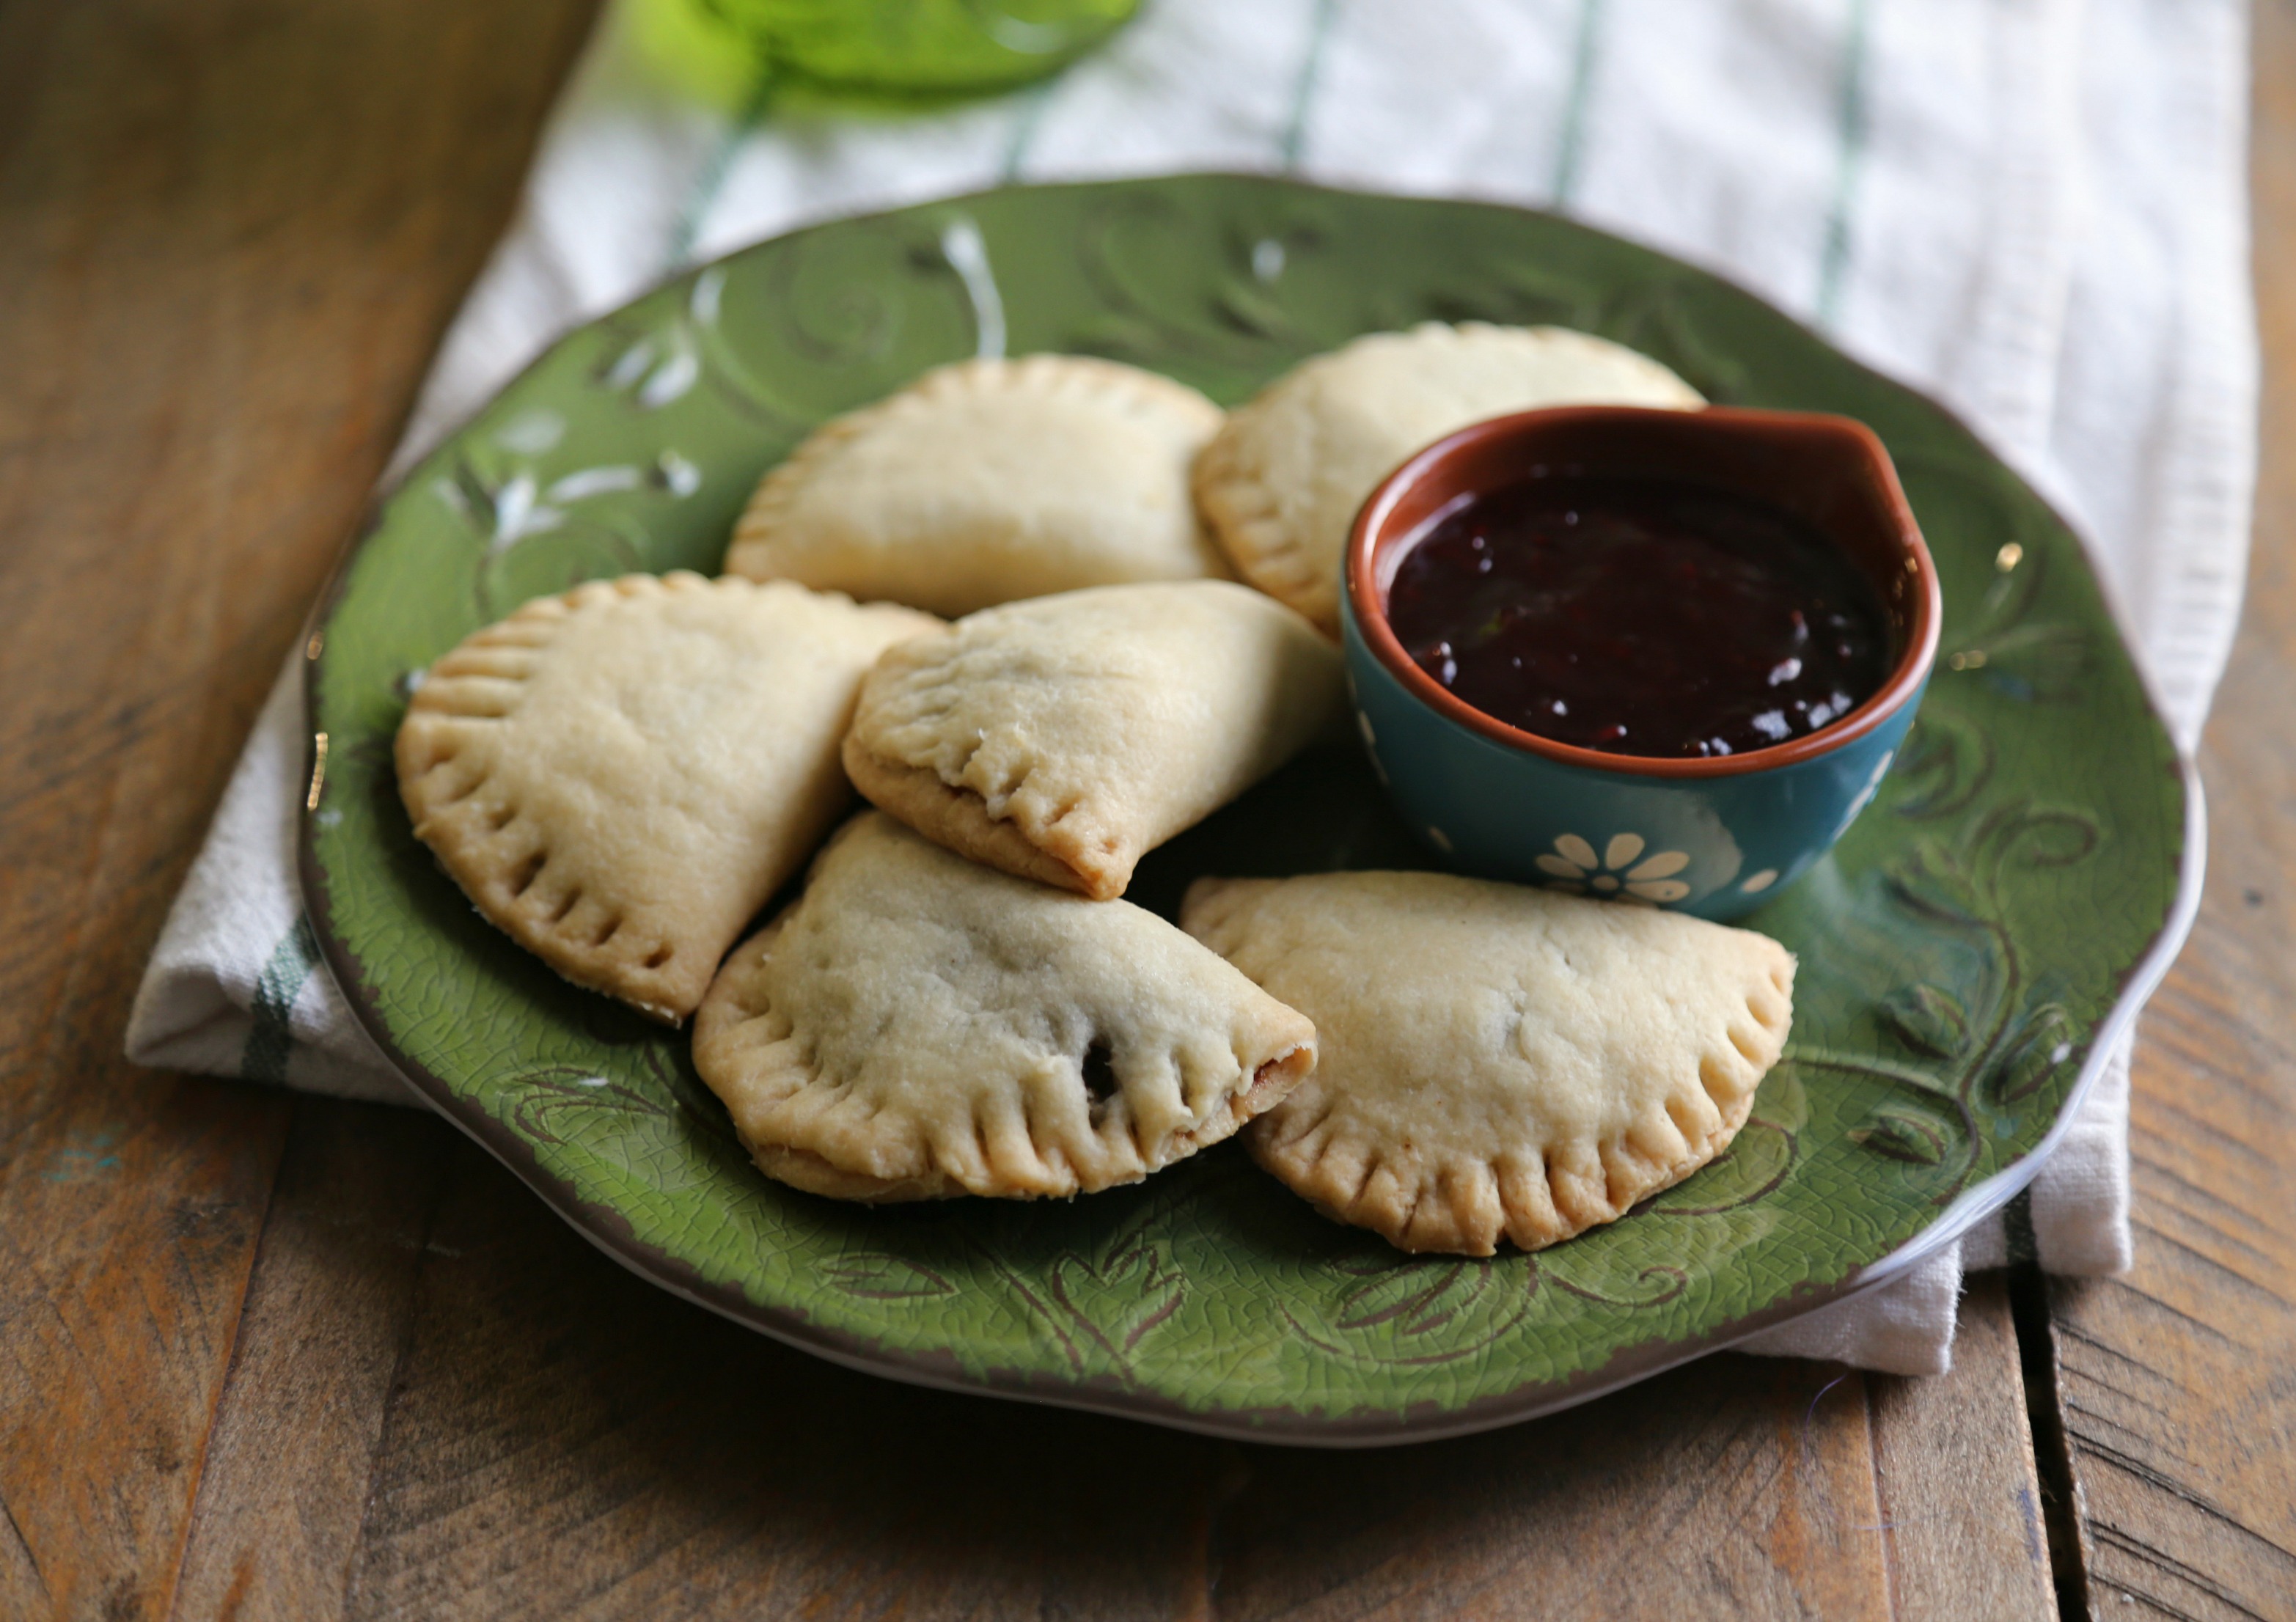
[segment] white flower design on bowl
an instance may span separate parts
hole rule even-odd
[[[1554,840],[1555,854],[1538,856],[1535,864],[1551,879],[1548,887],[1575,894],[1595,893],[1649,904],[1671,903],[1689,896],[1691,886],[1674,877],[1690,865],[1691,856],[1679,850],[1660,851],[1644,857],[1647,840],[1638,833],[1623,832],[1611,835],[1600,856],[1587,839],[1568,832]]]

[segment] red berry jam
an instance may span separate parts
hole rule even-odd
[[[1773,746],[1814,733],[1845,716],[1883,684],[1891,656],[1887,622],[1874,588],[1855,563],[1805,520],[1769,504],[1701,487],[1611,479],[1553,477],[1530,479],[1464,501],[1436,520],[1400,562],[1388,602],[1388,621],[1408,655],[1431,677],[1474,709],[1526,732],[1593,751],[1653,758],[1712,758]]]

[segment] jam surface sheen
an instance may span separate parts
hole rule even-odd
[[[1539,737],[1604,753],[1655,758],[1718,757],[1784,743],[1839,720],[1880,688],[1889,673],[1891,638],[1876,593],[1856,564],[1811,525],[1775,506],[1704,487],[1650,481],[1559,476],[1532,479],[1465,500],[1436,520],[1401,560],[1388,601],[1388,621],[1407,654],[1432,678],[1473,709]]]

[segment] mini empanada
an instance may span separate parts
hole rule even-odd
[[[850,796],[836,756],[865,671],[887,645],[939,625],[931,617],[889,605],[864,607],[787,582],[767,586],[682,572],[594,582],[526,605],[439,659],[415,693],[396,738],[399,786],[417,833],[487,917],[567,978],[675,1024],[696,1007],[726,948],[775,889],[797,870]]]
[[[826,423],[764,479],[738,524],[726,568],[753,578],[787,578],[865,600],[897,601],[952,617],[1016,599],[1099,585],[1228,576],[1221,553],[1202,528],[1189,491],[1190,464],[1223,420],[1219,408],[1192,389],[1149,372],[1089,357],[1042,354],[1012,361],[978,360],[939,368],[890,398]]]
[[[1779,1056],[1791,1020],[1794,957],[1767,937],[1651,908],[1434,873],[1350,872],[1271,881],[1200,880],[1184,906],[1184,926],[1317,1026],[1321,1055],[1316,1073],[1247,1135],[1255,1159],[1330,1216],[1374,1230],[1404,1249],[1489,1256],[1500,1237],[1533,1250],[1615,1218],[1719,1154],[1746,1118],[1759,1080]]]
[[[1234,412],[1196,463],[1196,498],[1241,577],[1289,603],[1331,634],[1338,633],[1341,559],[1354,516],[1377,484],[1412,454],[1452,431],[1486,418],[1545,406],[1598,404],[1689,408],[1704,404],[1699,394],[1660,364],[1617,344],[1566,328],[1507,328],[1472,323],[1372,334],[1299,365]]]
[[[1133,1182],[1224,1137],[1283,1097],[1315,1064],[1314,1027],[1175,927],[1129,903],[1096,903],[971,864],[879,814],[867,812],[843,829],[818,860],[801,900],[730,957],[696,1017],[693,1054],[701,1077],[726,1102],[742,1141],[767,1175],[811,1192],[887,1202],[972,1193],[1008,1197],[1064,1196]]]
[[[1227,581],[1097,588],[1015,603],[971,616],[943,633],[889,651],[869,676],[843,752],[848,774],[868,799],[929,836],[980,861],[1103,899],[1122,895],[1140,856],[1210,814],[1287,759],[1341,714],[1342,678],[1338,652],[1298,616],[1267,596]]]

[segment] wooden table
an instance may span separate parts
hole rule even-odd
[[[12,1617],[1351,1616],[2296,1617],[2296,0],[2258,0],[2255,165],[2268,446],[2247,622],[2204,754],[2214,848],[2200,928],[2144,1023],[2134,1080],[2138,1264],[2127,1280],[2072,1285],[2020,1272],[1972,1283],[1951,1375],[1925,1382],[1724,1355],[1556,1418],[1479,1438],[1368,1454],[1301,1454],[903,1388],[834,1369],[672,1300],[605,1261],[447,1125],[419,1114],[135,1070],[119,1054],[135,979],[251,718],[398,430],[435,342],[503,224],[543,113],[586,26],[592,0],[0,0],[0,1613]]]

